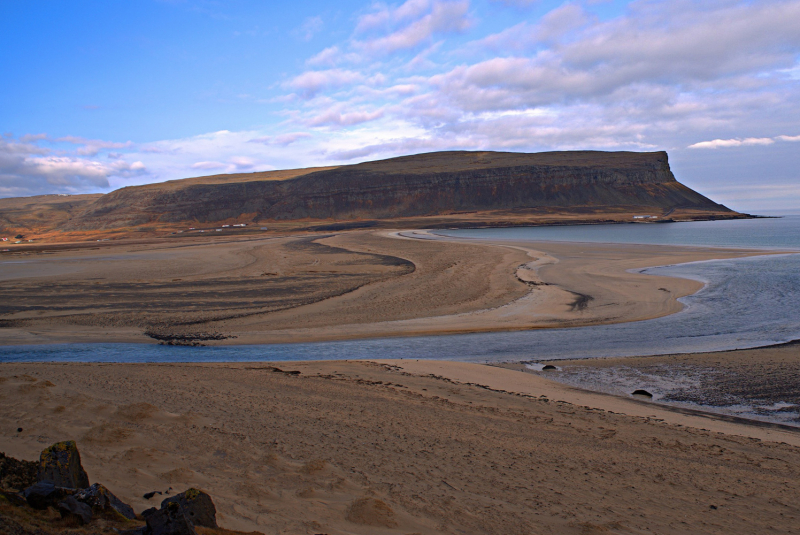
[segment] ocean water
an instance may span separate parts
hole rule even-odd
[[[757,248],[761,249],[800,250],[800,215],[791,215],[783,217],[736,220],[664,223],[611,224],[472,229],[436,230],[435,234],[463,238],[475,238],[497,240],[559,241],[569,241],[603,243],[627,243],[716,247]]]
[[[699,293],[680,299],[686,305],[683,311],[663,318],[622,324],[564,329],[543,329],[530,331],[374,339],[332,342],[218,347],[179,347],[150,344],[72,344],[0,347],[0,361],[206,362],[221,361],[272,361],[383,358],[441,359],[478,362],[521,361],[697,352],[755,347],[800,339],[800,253],[733,259],[649,268],[646,273],[692,278],[707,283]],[[446,232],[452,236],[489,238],[495,240],[514,239],[641,243],[778,248],[800,250],[800,216],[786,218],[686,223],[460,230]]]

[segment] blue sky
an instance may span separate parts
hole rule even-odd
[[[800,0],[763,1],[679,0],[550,2],[543,0],[441,0],[306,2],[179,0],[60,2],[0,0],[0,196],[107,191],[123,186],[208,174],[339,164],[445,149],[530,151],[584,149],[613,150],[668,150],[677,179],[721,202],[741,211],[800,210]]]

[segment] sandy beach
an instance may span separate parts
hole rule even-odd
[[[800,433],[775,426],[745,425],[701,415],[682,414],[652,404],[572,389],[531,374],[485,365],[403,360],[390,362],[345,361],[268,364],[1,364],[0,387],[4,409],[0,414],[0,450],[18,458],[35,459],[41,449],[57,440],[76,439],[91,482],[100,481],[139,511],[153,505],[142,497],[145,492],[198,486],[210,493],[217,506],[219,523],[224,528],[267,533],[387,534],[394,533],[795,533],[800,517],[796,499],[800,477]],[[384,505],[353,515],[354,502]]]
[[[255,238],[175,238],[140,242],[102,242],[92,245],[29,248],[0,256],[0,344],[23,344],[103,341],[196,344],[254,344],[594,325],[648,319],[676,312],[683,306],[676,299],[699,290],[701,282],[630,272],[651,266],[720,258],[731,258],[765,253],[754,250],[617,244],[502,242],[412,239],[413,233],[385,231],[348,232]]]

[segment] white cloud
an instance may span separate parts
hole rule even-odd
[[[191,169],[202,170],[210,170],[223,169],[229,166],[225,163],[213,161],[200,161],[202,162],[197,162],[191,165]]]
[[[389,54],[400,50],[411,49],[431,39],[434,35],[465,31],[472,23],[469,16],[469,0],[442,1],[436,0],[408,0],[403,4],[394,9],[383,6],[377,11],[361,17],[356,28],[356,34],[372,33],[372,35],[357,39],[352,43],[356,48],[373,53]]]
[[[325,89],[335,88],[363,81],[364,75],[356,71],[340,69],[328,69],[330,70],[307,71],[297,76],[286,84],[290,88],[300,91],[306,98],[312,97],[322,90]]]
[[[119,160],[108,163],[80,157],[76,154],[56,154],[53,150],[36,144],[41,141],[50,141],[46,135],[26,135],[17,140],[8,136],[0,139],[0,196],[10,196],[31,195],[47,193],[76,193],[88,190],[108,189],[110,177],[130,178],[147,174],[147,169],[141,161],[130,162]]]
[[[725,148],[747,146],[761,146],[770,145],[774,143],[776,139],[791,141],[800,140],[800,135],[795,139],[790,138],[787,136],[779,136],[775,138],[765,138],[723,139],[717,139],[710,141],[699,142],[691,145],[687,148],[694,149],[710,149]]]
[[[238,170],[248,170],[253,168],[256,164],[255,160],[247,157],[232,157],[229,161]]]
[[[53,140],[59,142],[81,145],[76,152],[82,156],[96,156],[100,151],[108,149],[120,149],[133,147],[133,143],[129,141],[124,143],[107,141],[94,139],[87,139],[82,137],[72,136],[66,136]]]
[[[255,143],[261,143],[267,145],[275,145],[286,146],[296,142],[296,141],[312,137],[311,133],[303,132],[288,132],[290,133],[272,136],[264,136],[252,139],[249,141]]]
[[[338,46],[332,46],[322,50],[322,51],[308,59],[306,62],[307,65],[316,66],[334,66],[342,55],[341,51]]]
[[[308,126],[323,126],[328,125],[349,126],[375,120],[379,118],[384,114],[383,110],[367,111],[357,111],[343,112],[340,106],[335,109],[331,109],[311,118],[308,122]]]

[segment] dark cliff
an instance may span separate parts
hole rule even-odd
[[[670,170],[666,153],[603,152],[585,151],[538,153],[459,152],[431,153],[313,171],[285,180],[260,180],[258,174],[222,176],[200,182],[190,180],[121,189],[104,196],[90,205],[67,225],[72,229],[93,229],[186,221],[210,222],[234,219],[253,220],[387,218],[436,215],[461,211],[481,211],[523,209],[550,209],[564,211],[578,208],[647,210],[660,213],[679,208],[723,212],[730,211],[678,182]]]

